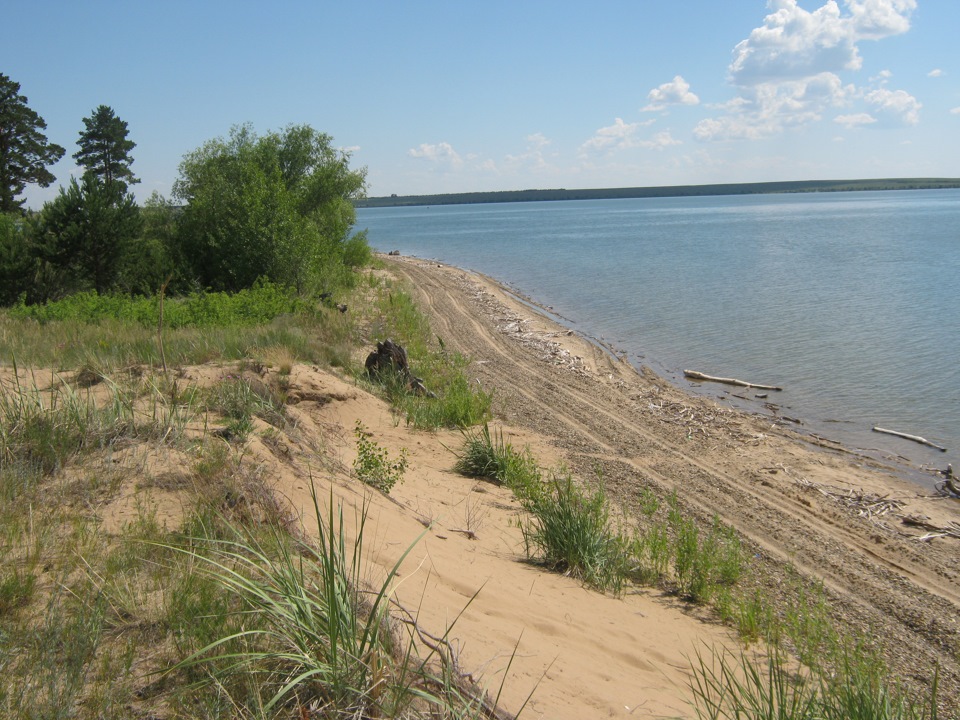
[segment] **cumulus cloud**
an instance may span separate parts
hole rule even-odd
[[[438,164],[448,164],[453,167],[458,167],[462,165],[463,161],[460,156],[448,142],[442,142],[441,143],[433,144],[424,143],[415,148],[410,149],[407,154],[411,157],[426,160]]]
[[[919,121],[919,111],[922,105],[915,97],[902,90],[891,91],[885,88],[878,88],[865,93],[864,100],[886,115],[904,125],[916,125]]]
[[[856,113],[854,114],[840,115],[834,118],[834,122],[840,124],[849,129],[860,127],[871,124],[876,123],[877,119],[872,116],[868,113]]]
[[[935,68],[928,73],[928,77],[935,78],[943,77],[945,74],[943,70],[939,68]]]
[[[705,140],[766,137],[792,126],[819,121],[828,108],[847,106],[859,98],[889,113],[898,113],[903,122],[910,124],[916,121],[919,103],[905,92],[896,91],[913,100],[913,106],[906,98],[877,95],[868,100],[866,92],[841,80],[841,74],[859,71],[863,64],[858,44],[866,40],[879,40],[909,31],[911,13],[916,7],[916,0],[843,0],[843,11],[835,0],[829,0],[812,12],[801,8],[796,0],[768,0],[769,11],[762,24],[735,46],[729,70],[730,80],[737,90],[737,102],[724,104],[725,115],[701,121],[695,129],[695,137]],[[885,83],[892,74],[884,70],[873,82]],[[849,113],[839,117],[852,118],[865,113]]]
[[[760,83],[753,87],[742,89],[736,101],[725,105],[726,115],[703,120],[694,128],[694,136],[701,140],[761,139],[781,132],[787,128],[820,120],[828,108],[843,105],[857,93],[853,85],[843,85],[839,77],[832,73],[823,73],[805,79],[785,81],[778,83]]]
[[[673,138],[669,131],[663,131],[655,134],[652,138],[646,139],[638,137],[639,130],[652,124],[652,120],[643,122],[629,123],[624,122],[622,118],[616,118],[613,125],[598,129],[594,136],[581,145],[580,150],[581,155],[593,154],[639,148],[661,150],[672,145],[683,144],[678,140]]]
[[[625,123],[622,118],[617,117],[613,125],[601,128],[587,141],[581,147],[581,152],[596,152],[629,147],[633,146],[635,133],[641,128],[641,123]]]
[[[956,115],[960,115],[960,106],[952,108],[949,112],[952,114]]]
[[[649,104],[642,111],[660,111],[671,105],[697,105],[700,101],[698,96],[690,91],[690,86],[681,75],[676,75],[671,82],[662,84],[648,93]]]

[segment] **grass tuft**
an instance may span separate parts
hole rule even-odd
[[[523,500],[531,500],[542,492],[542,481],[540,469],[528,449],[519,451],[503,438],[502,430],[492,434],[488,423],[484,423],[480,430],[473,432],[464,432],[464,442],[454,467],[455,471],[467,477],[489,480],[507,487],[512,490],[517,497]]]
[[[552,478],[548,490],[525,503],[532,517],[521,525],[527,554],[549,568],[572,576],[599,590],[620,593],[628,577],[630,568],[627,537],[612,528],[608,503],[602,486],[598,486],[592,493],[577,486],[568,472]]]

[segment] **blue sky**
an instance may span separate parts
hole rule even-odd
[[[546,188],[609,187],[869,177],[960,176],[960,4],[955,0],[762,0],[604,1],[367,2],[65,1],[5,2],[0,59],[0,70],[19,83],[32,108],[48,121],[47,137],[67,148],[66,158],[53,168],[59,184],[78,172],[71,157],[84,118],[105,103],[129,124],[140,201],[156,191],[169,196],[182,155],[248,121],[261,133],[301,122],[332,135],[336,146],[351,150],[353,165],[367,167],[370,195]],[[36,208],[57,191],[30,187],[27,204]]]

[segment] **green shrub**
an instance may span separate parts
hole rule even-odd
[[[674,538],[674,567],[678,592],[697,602],[704,603],[712,599],[719,588],[732,585],[738,580],[742,570],[743,557],[739,539],[734,529],[725,527],[716,516],[709,531],[703,536],[694,521],[681,515],[674,497],[668,516],[670,529]]]
[[[357,456],[354,462],[354,469],[357,476],[361,481],[385,493],[389,493],[396,483],[402,481],[407,465],[407,456],[405,450],[401,450],[400,456],[395,460],[391,460],[386,449],[382,448],[374,441],[370,439],[364,425],[358,420],[355,427],[355,433],[357,440]]]
[[[259,281],[250,288],[231,293],[223,292],[198,292],[179,298],[167,298],[164,303],[164,327],[173,329],[187,327],[224,327],[253,326],[266,323],[280,315],[306,311],[312,308],[290,288],[265,281]],[[10,309],[11,317],[21,319],[30,318],[42,323],[57,321],[70,322],[99,323],[105,320],[117,320],[138,324],[145,327],[157,328],[159,320],[159,298],[116,294],[102,294],[92,291],[75,293],[60,300],[34,305],[18,305]]]

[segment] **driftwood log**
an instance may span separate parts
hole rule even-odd
[[[922,437],[875,426],[871,429],[875,432],[891,435],[905,439],[934,448],[942,452],[947,452],[946,448],[938,445]]]
[[[402,346],[389,339],[377,343],[376,350],[370,353],[365,362],[366,371],[371,378],[382,380],[386,371],[400,377],[405,382],[407,389],[415,394],[431,397],[436,395],[426,388],[421,378],[414,376],[410,370],[406,351]]]
[[[684,375],[689,378],[704,381],[715,382],[743,387],[777,391],[782,391],[783,387],[752,383],[736,379],[711,376],[697,371],[689,370],[683,370]]]

